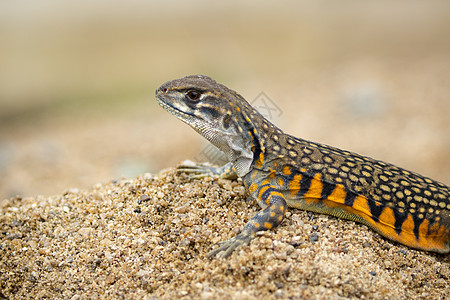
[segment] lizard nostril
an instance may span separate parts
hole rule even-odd
[[[163,88],[162,90],[164,94],[165,93],[167,92],[167,88]]]

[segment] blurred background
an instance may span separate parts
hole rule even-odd
[[[154,97],[154,90],[166,81],[192,74],[205,74],[239,92],[250,102],[267,105],[277,112],[270,116],[270,120],[287,132],[300,137],[350,150],[395,164],[450,184],[450,1],[229,1],[215,2],[203,0],[185,1],[128,1],[86,0],[78,1],[0,1],[0,198],[56,194],[71,188],[88,188],[97,183],[172,167],[184,159],[206,160],[207,142],[190,128],[159,107]]]

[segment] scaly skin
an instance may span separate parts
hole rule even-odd
[[[417,249],[445,253],[450,251],[450,213],[449,186],[390,164],[347,151],[297,138],[284,133],[260,114],[239,94],[203,75],[194,75],[164,83],[156,92],[156,97],[160,105],[194,129],[225,153],[230,163],[221,168],[202,166],[181,168],[190,173],[197,173],[199,177],[209,175],[231,178],[238,176],[242,178],[246,188],[262,209],[245,226],[242,232],[209,253],[209,257],[227,257],[237,248],[250,242],[258,231],[272,229],[283,221],[287,206],[331,215],[363,223],[387,238]]]

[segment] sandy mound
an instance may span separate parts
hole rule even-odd
[[[450,295],[450,258],[446,256],[422,252],[389,242],[365,226],[327,216],[291,209],[286,220],[275,231],[263,233],[248,246],[242,248],[226,260],[207,260],[206,255],[217,243],[235,235],[258,209],[256,203],[246,201],[247,196],[241,182],[215,179],[191,180],[171,169],[154,176],[149,174],[140,177],[96,185],[90,190],[69,190],[53,197],[15,198],[1,202],[0,284],[1,298],[62,298],[66,299],[101,298],[173,298],[177,297],[214,298],[230,297],[237,298],[337,298],[342,297],[383,299],[448,299]]]

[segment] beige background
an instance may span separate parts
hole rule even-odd
[[[2,1],[0,7],[0,197],[46,195],[58,193],[72,187],[84,188],[122,176],[128,177],[172,166],[185,159],[199,158],[207,143],[192,130],[159,107],[154,98],[154,90],[165,81],[191,74],[206,74],[238,91],[250,102],[263,91],[281,110],[281,116],[273,118],[273,122],[287,132],[303,138],[336,146],[390,162],[446,183],[450,184],[450,83],[450,6],[448,1],[385,1],[374,3],[354,1],[322,1],[315,3],[304,1],[279,1],[273,4],[258,1],[215,3],[204,1],[173,1],[169,3],[141,1]]]

